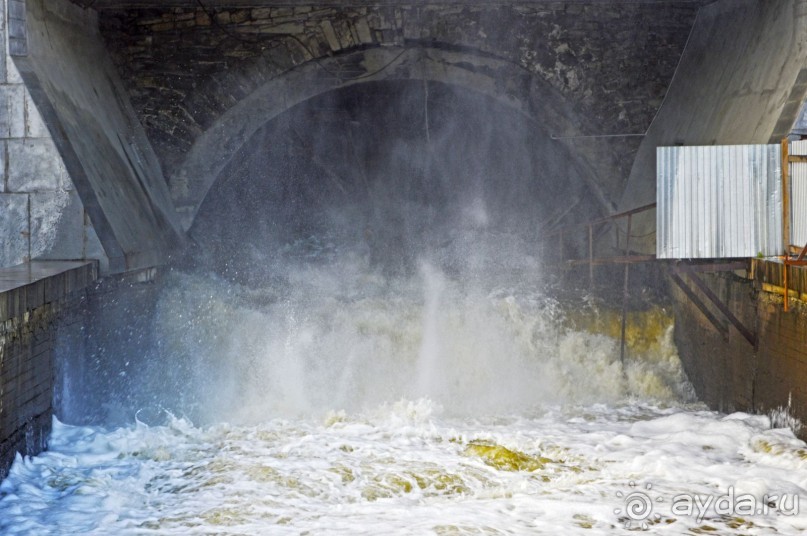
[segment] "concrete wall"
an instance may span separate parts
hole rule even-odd
[[[98,277],[95,263],[70,262],[35,262],[25,266],[12,269],[0,270],[0,382],[0,481],[4,478],[16,454],[33,455],[45,448],[53,414],[54,372],[54,350],[56,338],[56,326],[63,312],[80,308],[81,301],[86,301],[86,288]]]
[[[777,143],[791,131],[807,94],[807,0],[721,0],[701,9],[677,71],[664,102],[641,145],[619,207],[625,210],[655,202],[656,147],[679,144],[690,145]],[[655,252],[655,215],[651,213],[634,219],[635,236],[651,234],[643,243],[644,249]]]
[[[807,303],[791,300],[791,312],[784,313],[781,295],[755,290],[754,282],[729,274],[700,274],[707,285],[747,327],[757,333],[757,343],[754,347],[732,327],[726,341],[679,288],[673,287],[675,318],[675,341],[686,372],[699,397],[711,407],[724,412],[745,411],[764,413],[789,406],[792,415],[807,423]]]
[[[152,266],[166,261],[171,251],[182,243],[183,238],[159,164],[134,114],[98,33],[95,12],[81,8],[65,0],[9,0],[9,50],[58,147],[66,168],[91,219],[108,258],[110,271],[119,272]]]
[[[0,0],[0,115],[0,237],[0,267],[11,266],[33,259],[100,259],[105,266],[106,259],[92,225],[39,112],[8,53],[7,4],[6,0]]]

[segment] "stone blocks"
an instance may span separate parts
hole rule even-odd
[[[166,176],[174,178],[194,142],[233,105],[233,96],[255,92],[261,84],[306,62],[321,60],[356,49],[391,46],[442,46],[474,51],[506,60],[548,83],[568,100],[568,105],[597,124],[583,133],[577,123],[557,135],[642,133],[653,119],[677,64],[700,5],[694,2],[672,0],[661,5],[638,3],[604,3],[597,0],[582,0],[573,2],[525,3],[456,5],[448,3],[362,6],[345,3],[293,7],[217,8],[214,14],[196,7],[143,10],[127,9],[99,12],[101,31],[131,96],[133,104],[160,159]],[[503,85],[520,86],[521,80],[500,80]]]
[[[65,176],[64,167],[52,140],[47,138],[8,139],[7,144],[9,157],[8,168],[7,187],[9,192],[36,192],[51,191],[68,188],[70,185]]]
[[[90,250],[99,260],[105,257],[83,208],[49,132],[32,100],[12,59],[8,56],[6,44],[7,0],[0,0],[0,237],[0,267],[12,266],[34,258],[53,259],[84,259]],[[17,10],[24,9],[23,3],[17,3],[10,7]],[[88,236],[95,237],[93,241],[88,242]],[[85,247],[91,242],[93,247]]]
[[[0,260],[8,265],[19,264],[29,258],[29,236],[30,236],[28,219],[29,201],[28,194],[11,194],[5,193],[0,195],[0,228],[3,238],[0,242]]]

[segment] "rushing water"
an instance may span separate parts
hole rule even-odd
[[[807,489],[807,448],[787,429],[772,429],[769,417],[709,412],[694,402],[671,340],[671,325],[657,309],[631,337],[629,359],[621,366],[617,341],[605,334],[609,320],[592,308],[587,315],[572,314],[517,277],[500,279],[492,289],[471,278],[456,278],[435,264],[423,261],[412,277],[389,278],[364,266],[362,258],[349,256],[334,263],[303,263],[287,271],[288,278],[262,287],[240,285],[214,276],[175,274],[168,283],[157,313],[167,356],[188,372],[187,388],[173,410],[143,407],[130,426],[113,429],[72,426],[55,421],[48,452],[16,462],[0,489],[0,531],[5,534],[602,534],[645,527],[660,534],[798,534],[807,529],[807,515],[797,513],[796,497]],[[705,502],[720,496],[754,498],[753,511],[734,504],[681,511],[682,495]]]

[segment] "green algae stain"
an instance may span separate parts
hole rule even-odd
[[[543,457],[535,457],[492,443],[481,441],[471,441],[462,453],[466,456],[471,456],[481,458],[486,464],[499,470],[512,471],[522,471],[531,472],[544,469],[546,464],[555,462],[553,460]]]

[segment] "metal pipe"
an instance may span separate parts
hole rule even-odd
[[[590,287],[593,287],[593,268],[594,264],[593,245],[593,225],[589,224],[588,227],[589,251],[589,279]]]
[[[783,228],[783,243],[785,250],[785,255],[789,255],[789,247],[791,242],[790,201],[789,176],[789,142],[786,138],[781,141],[782,153],[782,206],[783,218],[782,222]]]
[[[621,335],[621,341],[620,358],[624,369],[624,365],[626,350],[626,334],[627,312],[629,292],[629,270],[630,264],[626,262],[624,272],[623,303],[622,312]],[[627,231],[626,239],[625,256],[628,257],[630,252],[630,241],[632,222],[632,214],[628,214]]]

